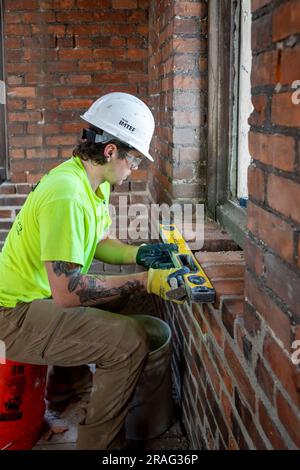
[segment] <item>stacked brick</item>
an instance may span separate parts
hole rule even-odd
[[[156,165],[153,169],[153,182],[151,189],[154,199],[166,202],[181,201],[198,202],[204,200],[205,188],[206,154],[206,111],[207,89],[207,5],[205,1],[190,2],[154,0],[150,4],[149,43],[149,93],[157,124],[155,137],[153,143],[153,151],[156,161]]]

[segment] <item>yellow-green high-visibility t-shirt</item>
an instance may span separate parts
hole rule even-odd
[[[100,185],[95,193],[91,186],[85,169],[79,157],[73,157],[52,170],[42,178],[35,188],[28,196],[7,237],[0,256],[0,306],[14,307],[17,303],[52,297],[44,261],[63,261],[77,263],[82,266],[81,273],[86,273],[91,265],[98,242],[105,237],[111,223],[108,206],[109,202],[110,185],[107,181]]]

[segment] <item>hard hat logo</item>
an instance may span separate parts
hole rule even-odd
[[[132,132],[133,132],[137,129],[136,128],[130,125],[126,119],[121,119],[119,123],[119,125],[124,127]]]
[[[81,117],[84,120],[102,130],[104,135],[109,135],[121,141],[137,150],[149,160],[154,161],[152,157],[149,153],[149,149],[155,126],[154,118],[151,111],[147,105],[138,98],[128,93],[115,92],[104,95],[93,103],[90,107]]]

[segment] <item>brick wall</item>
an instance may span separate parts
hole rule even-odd
[[[153,179],[151,190],[154,198],[160,202],[189,201],[199,202],[204,200],[205,191],[206,149],[207,51],[207,3],[203,1],[190,2],[153,0],[150,4],[149,43],[149,93],[157,123],[155,137],[153,141],[153,153],[157,164],[152,167]]]
[[[299,145],[300,104],[293,103],[293,82],[300,79],[300,0],[287,1],[253,1],[253,61],[252,84],[253,102],[255,109],[251,118],[250,151],[253,161],[249,169],[249,180],[248,236],[245,253],[247,267],[245,279],[245,315],[249,339],[257,355],[257,362],[252,367],[264,393],[256,403],[256,412],[265,431],[275,427],[288,448],[300,447],[300,368],[291,362],[293,340],[299,339],[300,311],[300,265],[299,260],[300,204]],[[279,444],[279,440],[272,440],[273,447]]]
[[[79,115],[101,94],[112,91],[123,91],[136,94],[143,99],[147,99],[148,41],[148,2],[144,0],[77,0],[53,1],[29,0],[25,2],[17,0],[6,0],[4,18],[5,28],[5,65],[8,99],[7,105],[8,117],[9,160],[12,182],[35,182],[45,172],[69,156],[78,138],[82,125]],[[145,175],[145,169],[134,176],[141,180]]]
[[[94,100],[104,93],[115,91],[122,91],[135,94],[147,102],[148,96],[148,0],[77,0],[53,1],[31,0],[26,1],[6,0],[4,13],[5,51],[5,66],[7,89],[8,138],[9,150],[8,156],[10,169],[9,182],[0,187],[0,248],[5,240],[8,231],[30,188],[42,175],[71,155],[84,123],[79,117]],[[146,202],[147,173],[146,165],[133,173],[130,181],[113,189],[112,205],[117,203],[120,196],[126,197],[128,203]]]
[[[299,141],[300,105],[292,102],[293,80],[300,80],[300,0],[280,1],[252,1],[253,21],[252,30],[253,65],[252,80],[252,98],[254,110],[250,118],[251,129],[249,138],[252,160],[249,170],[248,232],[245,250],[245,262],[240,252],[198,253],[198,258],[216,288],[217,296],[216,304],[175,306],[156,299],[157,313],[168,320],[173,330],[174,359],[173,364],[174,376],[184,423],[194,449],[294,449],[300,447],[300,367],[293,364],[291,357],[293,340],[300,339],[300,255],[300,212]]]

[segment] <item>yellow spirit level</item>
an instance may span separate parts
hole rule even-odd
[[[178,247],[178,252],[171,251],[170,255],[173,262],[174,266],[179,268],[188,267],[190,271],[189,273],[183,275],[186,290],[189,300],[200,303],[213,302],[215,301],[215,291],[210,281],[186,243],[181,234],[175,226],[174,224],[166,224],[162,223],[160,226],[160,234],[161,238],[164,243],[175,243]]]

